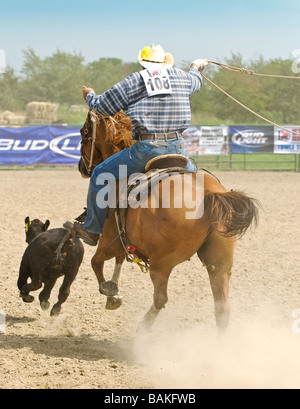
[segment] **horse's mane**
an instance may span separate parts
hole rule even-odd
[[[113,116],[103,116],[99,115],[100,123],[103,122],[105,129],[105,133],[103,141],[109,143],[113,145],[117,148],[121,150],[125,149],[133,144],[132,138],[132,132],[131,121],[129,117],[125,113],[121,111]]]

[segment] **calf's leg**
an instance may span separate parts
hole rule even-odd
[[[24,302],[30,303],[34,301],[34,297],[29,295],[29,294],[31,291],[35,291],[41,288],[43,284],[41,280],[39,278],[37,279],[33,279],[31,283],[27,284],[24,285],[21,290],[20,294]]]
[[[69,297],[70,291],[71,286],[75,279],[77,275],[79,268],[78,266],[77,269],[71,271],[71,272],[67,271],[65,274],[63,282],[60,288],[58,297],[58,301],[53,307],[50,313],[51,316],[58,316],[60,313],[62,304],[66,302],[67,298]]]
[[[50,305],[49,299],[51,294],[51,292],[57,280],[57,278],[56,277],[52,277],[52,278],[46,281],[44,287],[43,291],[39,294],[40,305],[41,307],[44,311],[49,309]]]

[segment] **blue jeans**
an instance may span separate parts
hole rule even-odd
[[[112,156],[97,166],[94,170],[91,177],[89,187],[87,199],[87,215],[83,227],[88,231],[92,233],[101,234],[105,219],[108,211],[108,207],[100,208],[97,203],[97,196],[100,190],[104,188],[107,190],[110,184],[103,185],[99,185],[99,175],[104,174],[111,174],[111,178],[119,179],[119,165],[127,165],[127,175],[128,177],[134,173],[144,173],[147,162],[157,156],[168,154],[181,154],[189,158],[184,148],[184,139],[180,137],[166,141],[162,140],[154,141],[152,140],[138,141],[130,147]],[[185,169],[196,171],[196,167],[189,161]]]

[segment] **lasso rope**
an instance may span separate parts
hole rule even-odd
[[[218,62],[212,61],[208,61],[208,62],[219,66],[233,72],[239,72],[252,76],[256,76],[273,78],[292,79],[300,79],[300,76],[287,76],[283,75],[265,74],[257,73],[253,70],[244,68],[245,67],[238,67]]]
[[[299,132],[292,131],[259,114],[235,98],[215,83],[202,73],[201,72],[202,76],[209,82],[228,97],[247,110],[261,119],[287,132],[297,135],[299,135]],[[268,74],[262,74],[256,73],[252,70],[246,69],[242,67],[238,67],[212,61],[208,61],[208,62],[219,66],[227,69],[233,72],[239,72],[247,74],[253,76],[257,76],[277,78],[294,79],[300,79],[300,77],[294,76],[287,76]]]

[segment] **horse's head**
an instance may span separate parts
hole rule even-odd
[[[81,157],[78,164],[78,169],[81,174],[83,178],[89,178],[93,171],[96,166],[103,161],[103,158],[100,150],[96,149],[96,143],[97,129],[96,131],[97,123],[96,124],[97,118],[95,114],[89,110],[85,123],[80,131],[82,137],[81,144]]]
[[[102,116],[90,110],[87,116],[86,122],[80,132],[82,136],[81,147],[81,157],[78,166],[78,168],[82,176],[86,178],[90,177],[95,167],[112,155],[132,145],[133,141],[131,139],[131,120],[123,113],[118,113],[112,117],[108,116]]]

